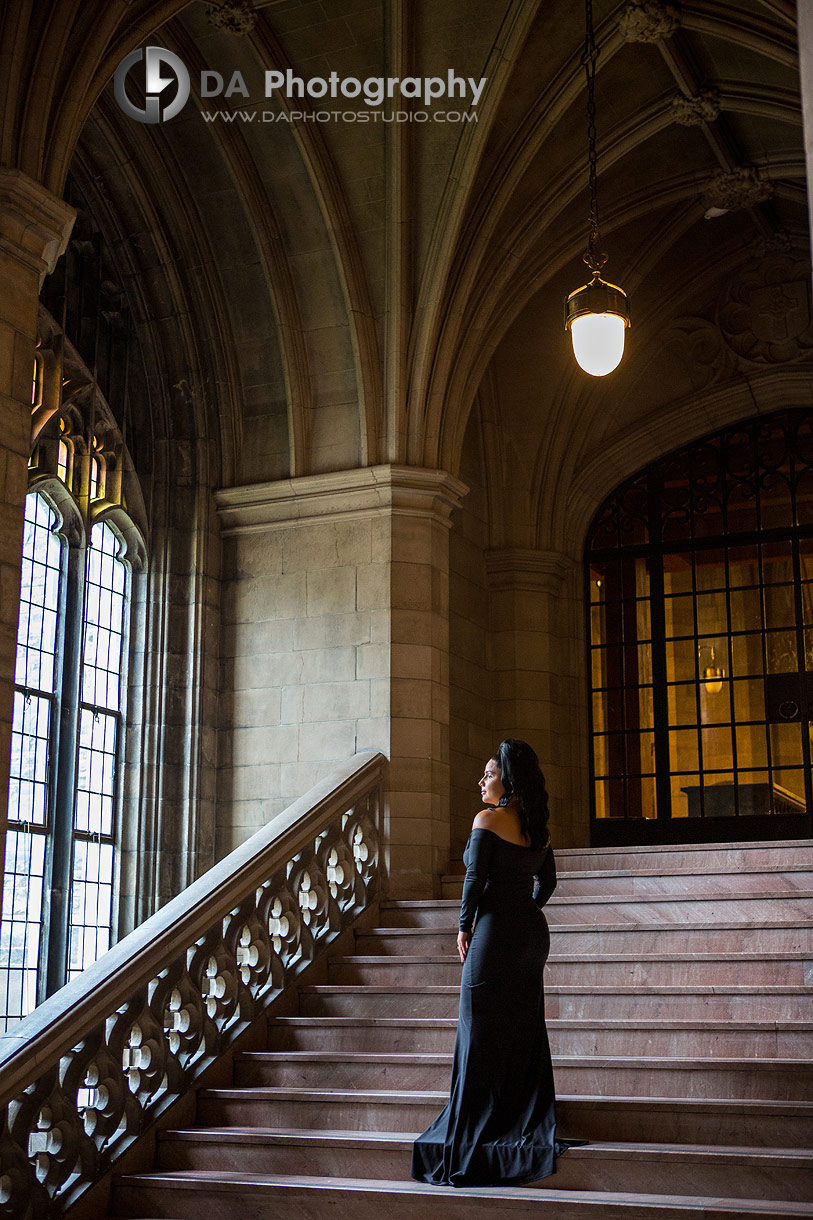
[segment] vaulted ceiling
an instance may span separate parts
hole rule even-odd
[[[227,4],[10,0],[2,19],[3,158],[61,194],[69,169],[102,226],[141,324],[147,357],[161,366],[170,417],[174,398],[192,399],[199,438],[212,445],[213,483],[247,483],[386,461],[458,469],[473,408],[484,431],[491,481],[518,488],[503,542],[528,545],[564,529],[558,484],[614,477],[623,464],[605,460],[621,438],[639,436],[642,464],[657,431],[702,423],[704,394],[729,392],[733,419],[748,401],[783,404],[810,378],[805,325],[780,322],[771,295],[781,288],[791,307],[807,289],[808,227],[794,9],[786,0],[595,2],[599,178],[607,277],[628,291],[634,321],[623,366],[599,383],[575,369],[562,326],[562,298],[587,277],[581,261],[587,234],[584,11],[574,0],[277,0]],[[321,102],[263,98],[263,71],[290,68],[301,77],[444,76],[487,77],[475,122],[434,120],[462,103],[433,103],[428,122],[317,121]],[[178,54],[190,70],[194,93],[180,116],[160,125],[141,125],[120,112],[111,79],[122,56],[150,40]],[[201,100],[195,87],[203,69],[242,75],[252,95]],[[257,112],[260,118],[206,121],[200,111]],[[345,100],[342,112],[369,109]]]

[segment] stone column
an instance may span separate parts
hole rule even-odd
[[[4,848],[13,701],[14,664],[19,601],[22,536],[30,450],[32,384],[39,292],[45,275],[51,271],[64,250],[75,218],[75,211],[19,170],[0,169],[0,795],[0,815],[3,831],[0,859]]]
[[[401,467],[394,470],[392,487],[390,608],[391,612],[390,684],[389,881],[391,897],[435,897],[439,878],[447,870],[450,851],[449,680],[449,534],[451,514],[467,490],[464,484],[442,472]]]
[[[803,0],[798,6],[798,44],[800,68],[800,76],[807,184],[808,211],[811,239],[813,243],[813,4],[808,0]]]
[[[448,859],[448,530],[451,513],[466,489],[444,472],[392,466],[378,466],[220,491],[217,499],[224,535],[222,677],[217,853],[220,857],[358,749],[378,748],[391,758],[384,823],[390,893],[431,896]]]
[[[564,553],[538,550],[508,549],[486,552],[490,597],[490,645],[489,662],[496,702],[495,715],[498,737],[515,736],[529,741],[538,752],[551,797],[551,825],[558,847],[586,843],[589,824],[587,738],[587,694],[584,655],[584,607],[580,563]]]

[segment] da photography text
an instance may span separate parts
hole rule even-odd
[[[323,106],[321,122],[343,118],[356,122],[365,111],[346,111],[327,107],[327,101],[343,103],[354,100],[372,109],[391,101],[396,114],[411,114],[396,108],[406,100],[418,101],[426,108],[443,100],[477,106],[487,83],[487,78],[462,77],[450,68],[444,76],[416,77],[342,77],[334,71],[326,77],[303,78],[294,72],[269,69],[262,74],[262,81],[251,82],[261,87],[260,95],[266,100],[283,98],[295,103],[309,99]],[[146,124],[167,121],[181,112],[192,92],[192,82],[189,71],[178,55],[164,48],[150,46],[132,52],[121,61],[114,76],[114,94],[119,107],[129,117]],[[258,94],[250,89],[242,72],[236,70],[229,75],[206,68],[199,73],[198,93],[201,100],[220,98],[227,100],[257,98]],[[127,92],[127,76],[142,64],[138,74],[144,96],[144,105],[137,104]],[[453,111],[446,121],[472,121],[466,111]],[[211,112],[201,111],[209,122]],[[311,112],[301,111],[303,119]],[[428,115],[419,121],[430,121]],[[216,111],[216,115],[231,113]]]

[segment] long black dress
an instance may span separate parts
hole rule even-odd
[[[512,844],[484,828],[473,829],[463,857],[467,866],[460,917],[460,929],[470,932],[476,912],[476,923],[462,973],[459,1015],[449,1103],[432,1125],[417,1139],[413,1147],[412,1176],[420,1181],[457,1186],[527,1183],[554,1173],[556,1152],[554,1079],[544,1013],[543,970],[550,944],[547,922],[541,908],[556,887],[555,861],[549,843],[543,850]]]

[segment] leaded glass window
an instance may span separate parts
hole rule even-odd
[[[83,555],[84,580],[67,579],[67,542],[60,534],[60,517],[44,493],[32,490],[26,502],[9,795],[9,819],[5,857],[3,919],[0,929],[0,1029],[29,1012],[49,992],[92,962],[110,946],[115,929],[116,844],[120,754],[123,746],[123,706],[129,613],[128,568],[122,556],[124,545],[114,526],[105,520],[95,523]],[[71,895],[65,917],[47,900],[51,889]],[[79,660],[71,673],[69,641],[80,641],[71,654]]]
[[[721,819],[731,819],[731,832],[747,838],[771,832],[757,820],[770,818],[777,834],[802,833],[812,811],[810,720],[813,710],[813,414],[790,410],[731,428],[664,458],[624,485],[602,506],[588,538],[593,795],[596,826],[616,821],[688,822],[701,839],[713,836],[699,826],[714,820],[722,838]]]

